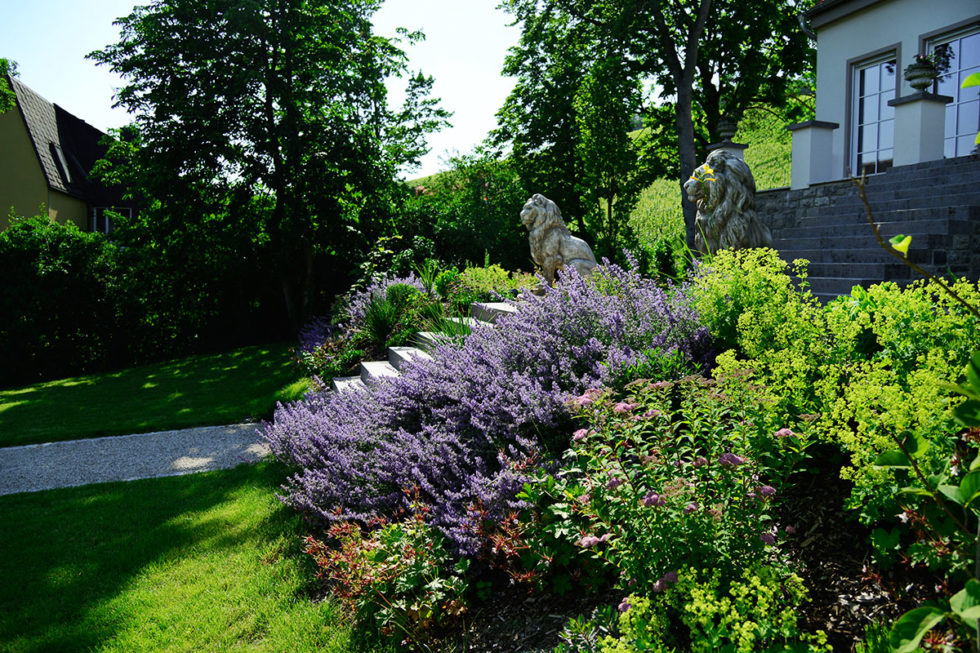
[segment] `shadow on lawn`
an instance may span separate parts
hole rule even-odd
[[[297,376],[295,365],[289,358],[286,344],[267,347],[250,347],[223,354],[199,356],[129,369],[104,375],[74,378],[15,389],[0,390],[0,446],[12,446],[39,442],[222,424],[240,421],[248,417],[263,418],[271,411],[275,394]]]
[[[0,643],[18,651],[83,651],[110,642],[119,631],[141,626],[141,596],[124,596],[146,568],[200,555],[219,560],[245,542],[254,542],[256,549],[284,534],[296,531],[294,517],[284,507],[256,520],[253,513],[257,502],[268,501],[266,494],[243,499],[227,513],[211,512],[235,501],[255,487],[274,488],[283,478],[283,469],[272,463],[206,474],[0,497],[0,519],[5,523],[0,552]],[[186,606],[174,605],[167,608],[176,615],[186,610]],[[168,624],[152,624],[165,630]]]

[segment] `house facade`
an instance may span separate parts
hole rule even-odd
[[[64,223],[73,222],[83,230],[107,232],[112,228],[105,212],[110,209],[123,213],[131,213],[134,205],[123,200],[121,191],[109,189],[92,179],[90,173],[96,161],[104,155],[107,148],[99,143],[105,134],[59,106],[46,100],[16,78],[10,77],[9,82],[16,97],[16,107],[0,115],[0,231],[9,227],[9,213],[21,216],[34,216],[43,207],[51,219]]]
[[[798,188],[854,176],[878,174],[899,166],[970,155],[980,124],[980,98],[976,88],[960,89],[960,84],[970,73],[980,71],[980,0],[823,0],[807,14],[817,39],[816,119],[790,128],[794,135],[792,188]],[[917,92],[903,77],[903,70],[913,61],[916,54],[931,54],[941,47],[950,49],[950,69],[930,88]]]

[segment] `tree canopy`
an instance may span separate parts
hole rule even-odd
[[[0,115],[11,109],[16,105],[16,99],[13,90],[10,86],[7,76],[15,76],[17,66],[15,62],[4,58],[0,58]]]
[[[407,75],[406,57],[395,40],[374,35],[371,19],[381,0],[157,0],[118,20],[121,41],[89,56],[122,76],[126,82],[117,95],[117,104],[135,115],[135,125],[110,155],[105,175],[141,193],[148,204],[139,221],[164,243],[186,233],[233,228],[246,230],[253,246],[268,254],[270,273],[276,277],[290,322],[296,326],[307,311],[319,277],[331,276],[315,262],[349,256],[356,247],[374,240],[390,218],[389,198],[395,191],[394,173],[401,165],[416,162],[425,151],[425,135],[443,125],[448,116],[429,95],[432,79],[419,74],[410,75],[406,102],[402,110],[389,109],[385,78]],[[423,35],[402,31],[402,38],[412,41]]]
[[[517,77],[517,84],[499,114],[501,126],[496,135],[498,144],[509,143],[525,169],[540,167],[548,161],[560,161],[562,168],[543,166],[557,173],[551,179],[540,174],[528,185],[554,195],[578,212],[589,212],[560,179],[574,179],[583,162],[574,155],[584,132],[576,128],[577,112],[571,101],[597,64],[615,57],[630,84],[654,84],[658,93],[646,96],[641,109],[651,137],[654,157],[646,161],[659,174],[668,173],[686,180],[710,143],[719,141],[718,124],[725,118],[736,120],[755,102],[782,107],[793,82],[812,65],[813,52],[808,39],[797,24],[797,14],[812,4],[812,0],[630,0],[505,0],[503,6],[522,28],[521,42],[509,54],[503,73]],[[693,207],[685,202],[685,222],[689,240],[693,240]]]

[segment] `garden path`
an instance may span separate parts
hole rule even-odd
[[[254,463],[268,456],[270,451],[259,435],[257,424],[238,424],[78,440],[0,448],[0,495],[98,483],[188,474],[232,467],[242,463]]]

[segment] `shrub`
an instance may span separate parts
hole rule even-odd
[[[73,223],[57,224],[43,216],[15,221],[0,236],[0,329],[0,385],[95,371],[128,358],[128,337],[120,327],[119,313],[127,301],[119,290],[116,250],[102,235],[82,232]]]
[[[422,647],[438,636],[439,631],[465,612],[465,603],[467,560],[452,563],[441,536],[426,525],[420,512],[405,521],[385,524],[366,535],[358,525],[347,522],[336,522],[327,533],[339,546],[331,547],[311,537],[306,537],[306,552],[313,557],[319,569],[318,577],[326,583],[357,619],[358,624],[368,637],[377,634]]]
[[[673,581],[661,595],[651,600],[643,596],[630,595],[623,602],[619,622],[620,638],[607,637],[599,643],[602,653],[623,653],[654,650],[674,650],[687,644],[691,653],[708,653],[721,650],[742,653],[797,651],[831,652],[825,633],[805,634],[798,627],[798,607],[809,599],[800,577],[756,562],[746,564],[740,575],[727,576],[717,569],[683,569],[676,574]]]
[[[774,452],[799,462],[799,452],[787,447],[788,434],[763,431],[748,419],[741,397],[728,395],[716,381],[690,376],[678,382],[640,380],[632,384],[626,396],[590,391],[573,400],[588,423],[577,431],[556,476],[562,481],[557,496],[569,496],[573,512],[580,514],[581,531],[576,535],[579,547],[595,550],[619,569],[622,583],[645,594],[662,590],[666,579],[683,567],[708,565],[729,576],[747,559],[764,559],[781,535],[769,512],[791,467],[767,464]]]
[[[604,381],[616,366],[633,364],[639,352],[655,347],[684,352],[693,366],[705,363],[709,342],[681,288],[671,295],[631,271],[612,266],[598,269],[587,282],[570,272],[542,297],[525,296],[514,315],[499,318],[496,328],[478,327],[464,342],[442,345],[435,353],[436,363],[419,362],[372,392],[319,396],[277,410],[274,423],[264,430],[276,457],[298,470],[290,477],[283,500],[318,520],[367,519],[405,506],[403,488],[418,488],[422,502],[431,508],[430,519],[461,551],[472,553],[482,546],[477,536],[481,520],[499,521],[515,505],[514,498],[543,451],[558,451],[565,443],[561,428],[569,418],[566,400]]]

